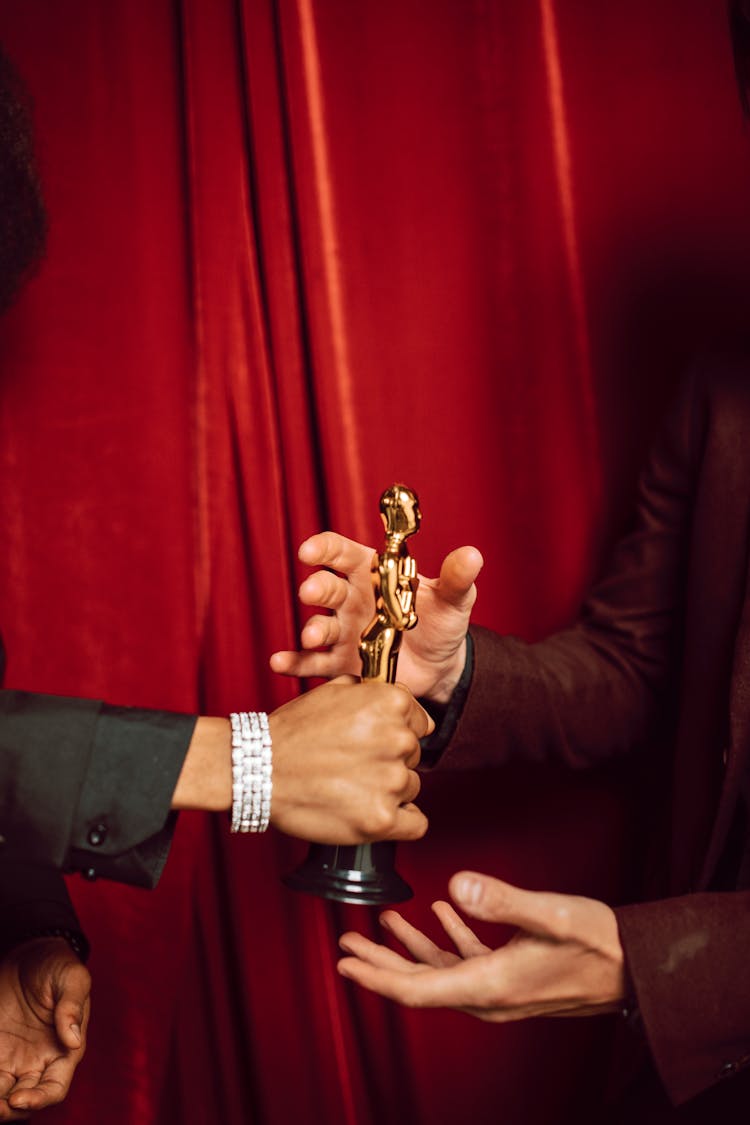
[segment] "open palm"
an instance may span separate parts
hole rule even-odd
[[[62,1101],[68,1091],[74,1072],[84,1053],[90,1005],[90,974],[62,938],[41,938],[27,942],[13,950],[0,962],[0,1121],[21,1120],[31,1112]]]

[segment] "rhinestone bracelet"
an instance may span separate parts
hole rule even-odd
[[[231,829],[233,833],[263,832],[268,828],[270,816],[272,792],[272,748],[267,713],[241,712],[230,714],[232,753],[232,779],[233,795]]]

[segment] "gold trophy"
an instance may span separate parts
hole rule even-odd
[[[359,647],[363,679],[394,683],[396,679],[397,661],[403,631],[417,625],[415,605],[418,582],[416,561],[410,556],[406,540],[419,530],[421,519],[418,498],[412,490],[401,484],[394,484],[381,495],[380,512],[385,528],[385,549],[374,556],[371,571],[375,600],[375,615],[361,635]],[[338,901],[370,905],[379,905],[400,902],[412,897],[413,891],[395,870],[395,842],[381,841],[367,844],[343,846],[312,844],[305,862],[283,880],[287,886]]]

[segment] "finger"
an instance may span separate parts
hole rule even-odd
[[[437,586],[441,599],[460,608],[465,608],[467,601],[472,605],[476,595],[474,584],[484,564],[483,557],[476,547],[466,546],[450,552],[443,561]]]
[[[53,1104],[64,1099],[68,1092],[78,1063],[82,1057],[82,1052],[77,1052],[55,1059],[46,1069],[35,1094],[47,1099],[46,1104]]]
[[[315,677],[328,678],[338,674],[343,662],[340,658],[340,654],[333,654],[329,652],[310,652],[280,651],[272,654],[269,660],[269,665],[274,673],[302,678],[311,678]]]
[[[63,983],[60,988],[59,997],[54,1013],[55,1028],[61,1043],[67,1048],[74,1050],[81,1048],[84,1044],[84,1031],[91,986],[91,977],[83,964],[73,964],[65,972]]]
[[[411,749],[404,758],[404,764],[412,771],[416,770],[421,760],[421,747],[419,741],[416,740]]]
[[[23,1121],[30,1121],[29,1110],[25,1109],[19,1110],[11,1108],[6,1101],[0,1102],[0,1122]]]
[[[38,1075],[36,1084],[29,1088],[21,1088],[20,1082],[8,1099],[9,1105],[16,1110],[25,1110],[33,1112],[62,1101],[68,1092],[80,1053],[76,1053],[59,1057],[47,1066],[42,1075]]]
[[[374,942],[360,934],[355,932],[346,932],[339,940],[339,946],[346,953],[374,966],[395,971],[406,972],[418,971],[422,967],[407,959],[395,951],[384,945]]]
[[[0,1101],[0,1122],[13,1121],[29,1121],[29,1116],[28,1111],[24,1109],[20,1110],[15,1110],[8,1105],[7,1101]]]
[[[297,557],[304,563],[311,566],[328,566],[345,574],[364,568],[369,572],[373,549],[331,531],[325,531],[309,538],[300,545]]]
[[[417,773],[413,770],[409,770],[407,774],[407,780],[402,792],[400,804],[405,805],[411,805],[418,796],[421,789],[421,779]]]
[[[333,615],[315,615],[306,622],[301,633],[301,641],[303,648],[314,648],[332,645],[337,643],[341,634],[341,627],[338,618]]]
[[[480,941],[476,935],[450,905],[443,901],[438,901],[432,904],[432,909],[438,918],[446,933],[455,946],[462,958],[469,958],[490,952],[490,948]]]
[[[282,650],[272,653],[269,660],[269,665],[272,671],[278,674],[303,676],[307,673],[299,670],[309,661],[310,657],[308,654],[289,650]]]
[[[521,889],[494,878],[473,872],[459,872],[450,879],[449,889],[454,901],[467,913],[476,918],[513,925],[540,936],[561,939],[570,933],[572,916],[577,902],[582,901],[572,896],[543,892],[534,892]]]
[[[432,733],[436,727],[434,721],[425,709],[414,698],[408,688],[403,683],[396,683],[394,686],[407,695],[409,700],[409,705],[406,709],[405,717],[407,724],[419,739]]]
[[[15,1094],[20,1093],[25,1097],[28,1092],[36,1087],[41,1079],[43,1071],[30,1069],[22,1075],[16,1076],[16,1080],[8,1097],[10,1100]]]
[[[426,833],[428,826],[428,819],[415,804],[404,804],[397,809],[391,831],[382,838],[388,840],[417,840],[422,838]]]
[[[426,935],[415,927],[395,911],[385,911],[380,918],[380,922],[384,929],[395,937],[408,951],[417,962],[435,967],[443,967],[457,962],[458,958],[454,953],[441,949]]]
[[[9,1090],[14,1086],[16,1079],[16,1075],[4,1070],[0,1070],[0,1099],[5,1098]]]
[[[337,963],[338,973],[370,990],[410,1007],[476,1007],[477,979],[480,975],[475,970],[476,961],[459,962],[448,968],[434,968],[425,966],[418,972],[373,965],[356,957],[345,957]]]
[[[17,1076],[16,1081],[6,1096],[9,1105],[13,1110],[24,1111],[40,1108],[37,1089],[42,1077],[42,1072],[31,1070],[20,1076]]]
[[[329,571],[318,571],[304,580],[298,590],[299,599],[303,604],[319,606],[334,610],[340,608],[345,603],[351,588],[347,579],[335,575]]]

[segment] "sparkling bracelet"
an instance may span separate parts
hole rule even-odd
[[[268,828],[271,808],[272,788],[272,748],[267,713],[242,712],[231,714],[232,773],[233,795],[231,832],[263,832]]]

